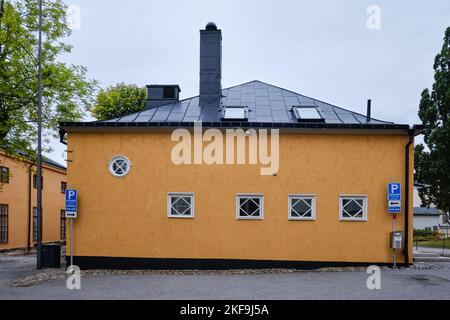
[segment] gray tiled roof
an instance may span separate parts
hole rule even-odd
[[[279,87],[255,80],[247,83],[228,88],[222,90],[221,106],[217,108],[200,106],[198,96],[171,103],[118,118],[99,122],[118,123],[137,123],[192,122],[196,121],[211,122],[221,122],[221,108],[222,106],[248,106],[248,121],[252,123],[298,123],[291,111],[293,106],[306,106],[315,105],[326,124],[357,124],[388,125],[393,123],[372,118],[367,123],[365,115],[350,111]]]
[[[43,161],[44,163],[58,167],[65,170],[67,169],[66,166],[63,165],[55,161],[48,158],[44,158]]]
[[[440,210],[436,208],[432,207],[428,208],[424,207],[414,207],[414,215],[421,216],[438,216],[442,214]]]
[[[42,160],[44,164],[45,163],[53,166],[58,167],[65,170],[67,169],[66,166],[63,165],[55,161],[44,156],[42,156]],[[18,154],[26,158],[33,159],[28,153],[21,151],[17,151]]]

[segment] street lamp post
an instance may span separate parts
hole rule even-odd
[[[38,30],[38,132],[37,155],[37,174],[36,178],[37,194],[37,269],[42,269],[42,14],[42,0],[39,0],[39,7]]]

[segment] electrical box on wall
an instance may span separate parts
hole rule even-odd
[[[403,247],[403,232],[401,231],[390,232],[390,247],[394,249],[402,249]]]

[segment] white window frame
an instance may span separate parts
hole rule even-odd
[[[300,119],[323,119],[319,112],[315,106],[307,107],[298,106],[296,109],[299,115]],[[304,114],[303,111],[306,113],[308,114]]]
[[[126,156],[120,155],[115,155],[109,162],[108,167],[110,172],[113,176],[118,178],[122,178],[128,175],[131,170],[131,166],[132,166],[131,162]],[[128,166],[128,170],[123,174],[122,175],[118,174],[114,171],[113,166],[114,162],[118,159],[124,159]]]
[[[222,120],[239,121],[244,121],[248,120],[248,113],[247,106],[225,106],[223,109],[223,111]],[[237,110],[242,110],[243,114],[243,116],[241,117],[231,117],[227,116],[227,109],[230,110],[234,109]]]
[[[313,121],[322,122],[325,120],[324,119],[316,105],[296,105],[292,107],[292,111],[298,121]]]
[[[288,220],[299,221],[312,221],[316,220],[316,195],[314,194],[289,194],[288,197]],[[291,200],[294,199],[299,199],[311,199],[311,217],[302,217],[292,216],[291,213],[292,206],[291,205]]]
[[[346,194],[341,194],[339,197],[339,220],[342,221],[352,221],[356,222],[361,221],[363,222],[368,221],[368,195],[364,195],[358,194],[355,195],[351,194],[350,195]],[[344,199],[362,199],[363,201],[363,214],[362,218],[348,217],[344,217],[343,214],[343,207],[342,203]]]
[[[195,206],[195,194],[192,192],[171,192],[167,193],[167,216],[170,218],[178,218],[191,219],[195,217],[195,210],[194,212]],[[172,200],[171,202],[172,197],[190,197],[191,199],[191,214],[189,215],[173,215],[172,212]]]
[[[263,220],[264,218],[264,195],[262,194],[242,193],[239,193],[237,194],[236,195],[236,219],[241,220]],[[260,206],[259,204],[260,211],[260,215],[258,216],[240,216],[240,201],[238,201],[242,198],[260,198]]]

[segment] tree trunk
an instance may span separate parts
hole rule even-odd
[[[0,25],[1,27],[1,23],[4,15],[4,6],[5,0],[0,0]]]
[[[6,136],[11,128],[11,127],[8,123],[9,118],[8,113],[4,108],[0,107],[0,140],[3,140]]]

